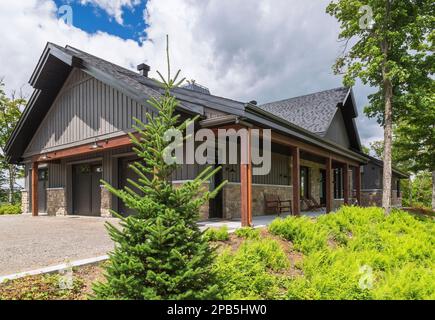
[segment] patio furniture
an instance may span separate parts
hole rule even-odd
[[[306,206],[306,210],[309,211],[313,210],[314,211],[322,208],[322,206],[311,196],[309,197],[302,197],[301,200],[305,205]]]
[[[265,205],[266,213],[276,213],[280,216],[282,212],[288,212],[292,215],[292,205],[291,200],[281,200],[279,196],[275,194],[266,194],[265,192],[264,196],[265,200]]]

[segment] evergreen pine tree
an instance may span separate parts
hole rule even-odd
[[[215,299],[220,297],[219,290],[212,268],[215,254],[203,238],[198,226],[199,208],[217,193],[222,185],[211,192],[205,191],[203,186],[219,169],[207,168],[193,180],[176,187],[171,182],[171,175],[176,168],[176,164],[170,165],[165,162],[165,150],[169,143],[164,137],[165,132],[175,128],[183,130],[188,122],[179,125],[179,116],[173,114],[179,102],[171,94],[171,90],[181,84],[183,80],[177,82],[180,70],[172,80],[168,53],[168,75],[167,80],[159,73],[161,84],[165,89],[165,94],[160,98],[147,101],[159,112],[154,118],[148,113],[146,125],[136,118],[135,134],[130,135],[136,153],[140,160],[130,166],[139,177],[137,181],[127,180],[131,186],[119,190],[103,181],[105,187],[122,201],[129,208],[135,210],[136,214],[124,218],[115,212],[112,213],[121,219],[120,228],[108,223],[106,227],[115,244],[115,249],[110,255],[105,274],[106,281],[94,284],[94,299]]]

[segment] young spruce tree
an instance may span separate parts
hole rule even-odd
[[[209,180],[219,169],[214,170],[210,167],[206,169],[193,180],[178,187],[173,186],[170,179],[176,165],[170,165],[165,162],[165,149],[171,143],[164,138],[165,132],[175,128],[183,130],[188,122],[180,125],[179,116],[174,114],[178,101],[171,94],[171,90],[181,84],[183,80],[177,82],[179,71],[172,80],[169,62],[169,54],[167,51],[168,67],[168,76],[166,81],[159,72],[161,84],[165,89],[165,93],[161,98],[148,101],[159,113],[154,117],[147,113],[147,124],[142,123],[139,119],[135,119],[137,133],[130,135],[136,153],[140,160],[130,166],[139,177],[136,181],[128,180],[132,187],[119,190],[104,182],[104,186],[120,199],[129,208],[135,210],[137,214],[122,218],[116,212],[112,213],[121,218],[121,227],[118,228],[109,223],[107,227],[110,235],[116,244],[109,260],[105,275],[107,281],[94,284],[94,299],[219,299],[219,289],[212,269],[215,253],[203,238],[197,224],[199,208],[217,193],[223,185],[211,192],[203,190],[203,183]]]

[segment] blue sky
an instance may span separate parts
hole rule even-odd
[[[140,4],[131,9],[123,10],[123,25],[120,24],[103,9],[93,4],[81,4],[81,2],[77,0],[53,0],[59,8],[60,7],[66,4],[71,6],[73,10],[73,24],[74,26],[92,34],[101,31],[126,39],[132,39],[140,43],[146,36],[145,30],[147,26],[144,20],[144,12],[147,0],[142,0]]]

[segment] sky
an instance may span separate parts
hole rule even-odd
[[[338,39],[339,27],[337,21],[324,12],[329,0],[153,0],[0,0],[0,77],[5,80],[7,93],[21,90],[26,96],[30,96],[31,90],[28,80],[45,46],[48,41],[64,46],[68,44],[133,70],[142,62],[151,65],[151,76],[156,76],[155,70],[165,70],[165,40],[167,33],[170,38],[171,65],[173,69],[181,69],[183,76],[207,87],[214,94],[242,101],[254,100],[263,103],[342,86],[342,77],[333,74],[331,67],[343,48]],[[363,112],[368,96],[374,90],[357,82],[354,89],[358,110],[357,125],[363,144],[382,139],[382,129],[374,119],[368,119]]]

